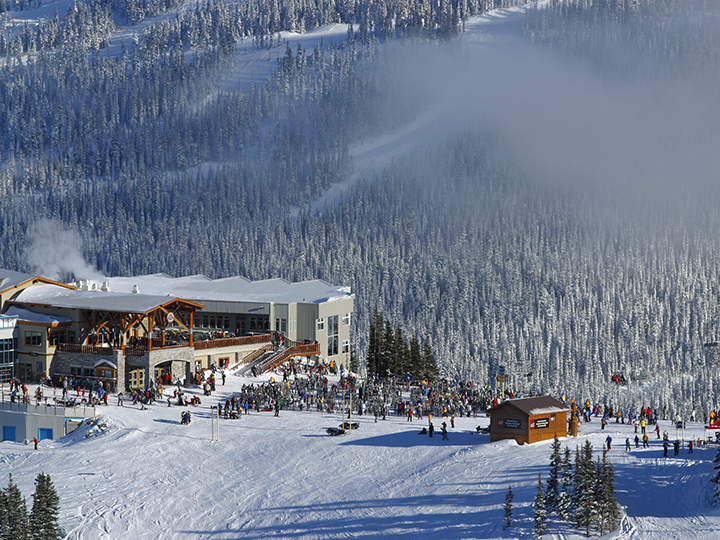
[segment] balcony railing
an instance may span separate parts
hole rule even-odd
[[[240,337],[201,341],[194,341],[194,347],[196,350],[200,350],[225,347],[240,346],[268,343],[271,341],[271,334],[263,334],[260,335]]]
[[[258,335],[233,338],[199,341],[194,342],[194,348],[197,350],[204,350],[218,348],[238,346],[243,346],[267,343],[271,342],[271,334]],[[60,343],[56,347],[56,351],[86,354],[107,355],[111,355],[114,347],[110,346],[96,346]],[[153,338],[152,343],[153,350],[168,349],[186,347],[190,347],[189,342],[174,340],[167,340],[164,346],[161,345],[161,340],[157,338]],[[144,356],[148,350],[146,339],[144,342],[134,346],[125,348],[125,356]]]

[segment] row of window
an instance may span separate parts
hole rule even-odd
[[[70,371],[71,375],[75,377],[95,377],[95,370],[92,368],[70,367]]]
[[[201,327],[205,328],[220,329],[230,329],[230,316],[210,315],[203,315],[202,317],[198,317]]]
[[[51,332],[49,340],[49,346],[56,346],[60,343],[69,343],[74,344],[76,339],[76,334],[74,330],[57,330]],[[43,344],[43,340],[44,332],[40,331],[25,331],[25,345],[32,347],[41,347]]]
[[[320,317],[317,321],[317,330],[321,331],[325,330],[325,319]],[[350,325],[350,313],[345,313],[342,317],[342,325],[346,326]],[[330,326],[332,320],[337,327],[338,315],[328,316],[328,323]]]

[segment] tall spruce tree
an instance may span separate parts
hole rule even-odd
[[[410,341],[410,348],[409,352],[410,356],[410,371],[414,377],[421,379],[425,377],[423,366],[421,349],[419,341],[417,337],[413,336]]]
[[[13,483],[12,476],[10,473],[8,487],[5,491],[5,522],[0,539],[5,540],[29,540],[28,531],[28,515],[26,502],[21,493],[17,485]]]
[[[382,340],[381,363],[381,376],[386,377],[390,373],[394,373],[394,362],[396,354],[395,345],[395,335],[390,321],[386,319],[385,322],[385,326]]]
[[[720,446],[717,451],[713,460],[714,468],[716,472],[714,476],[711,480],[715,485],[714,487],[713,496],[716,503],[720,502]]]
[[[598,461],[597,468],[596,492],[598,511],[598,520],[599,532],[601,536],[607,532],[611,532],[617,528],[622,517],[622,513],[616,498],[615,491],[615,479],[614,468],[612,464],[607,458],[607,452],[603,451],[602,461]]]
[[[49,475],[40,472],[36,479],[36,489],[33,496],[34,500],[29,522],[31,534],[33,540],[60,540],[60,535],[58,523],[59,503],[59,498]]]
[[[4,533],[8,528],[7,511],[7,499],[6,495],[5,490],[0,490],[0,539],[5,538]]]
[[[576,456],[574,483],[574,494],[575,522],[577,527],[585,530],[587,538],[590,536],[592,523],[597,519],[597,505],[595,492],[596,482],[596,469],[592,454],[592,446],[588,439],[581,450],[577,449]]]
[[[571,492],[574,474],[571,456],[571,452],[569,448],[565,447],[562,463],[562,470],[560,484],[560,491],[556,507],[556,513],[562,520],[569,521],[572,515],[572,497]]]
[[[435,357],[431,346],[430,336],[426,333],[423,343],[423,351],[422,355],[423,361],[423,371],[424,369],[423,377],[429,381],[437,380],[439,375]]]
[[[546,529],[547,527],[547,513],[545,495],[542,483],[541,475],[539,472],[538,477],[537,493],[534,501],[535,505],[534,522],[534,532],[537,537],[541,537]]]
[[[511,486],[509,485],[505,500],[504,509],[504,520],[505,522],[504,529],[511,527],[512,523],[512,514],[513,508],[512,501],[514,497]]]
[[[386,374],[381,372],[382,331],[384,326],[382,315],[378,310],[376,305],[370,326],[367,359],[367,368],[369,374],[384,377]]]
[[[546,491],[546,500],[547,510],[554,513],[557,511],[557,507],[560,490],[560,482],[562,471],[562,462],[561,445],[559,439],[555,436],[551,447],[552,451],[550,462],[550,468]]]

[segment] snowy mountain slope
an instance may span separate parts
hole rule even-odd
[[[98,420],[59,442],[42,441],[39,449],[8,442],[1,443],[0,478],[12,474],[26,498],[33,492],[33,480],[40,471],[50,474],[62,501],[60,521],[71,539],[138,539],[343,538],[532,538],[533,501],[538,471],[547,476],[550,451],[549,442],[521,447],[509,441],[490,443],[488,436],[473,433],[477,425],[487,426],[487,418],[457,418],[447,442],[418,433],[428,420],[410,422],[394,416],[375,423],[372,416],[355,417],[361,428],[343,437],[330,437],[324,430],[341,422],[341,416],[285,410],[276,419],[271,412],[251,413],[238,420],[220,420],[220,441],[211,442],[210,404],[230,396],[249,380],[229,376],[225,386],[193,410],[191,425],[179,425],[180,407],[159,403],[144,411],[134,405],[101,407]],[[616,469],[618,498],[628,515],[621,529],[609,537],[633,539],[717,538],[720,531],[720,512],[706,500],[715,447],[662,459],[662,449],[652,434],[650,450],[623,451],[624,438],[634,436],[632,426],[610,424],[603,433],[597,420],[581,426],[581,436],[562,441],[572,450],[589,438],[597,456],[608,433],[614,440],[610,457]],[[514,527],[503,531],[503,504],[508,485],[515,494]],[[568,526],[552,522],[546,538],[579,538],[583,535]],[[701,424],[690,424],[685,436],[703,436]],[[669,422],[661,422],[661,428],[675,435]]]

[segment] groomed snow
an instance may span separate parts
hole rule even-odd
[[[229,375],[224,386],[192,411],[191,425],[179,425],[182,407],[156,404],[144,411],[126,402],[119,408],[113,395],[110,406],[98,408],[98,419],[59,441],[41,441],[39,450],[15,442],[0,442],[0,477],[4,488],[10,472],[31,506],[36,474],[49,472],[61,499],[60,521],[71,539],[303,539],[376,538],[407,539],[532,538],[532,507],[538,472],[547,474],[551,443],[547,442],[524,447],[509,441],[491,443],[488,436],[474,433],[477,426],[488,426],[488,418],[456,418],[456,429],[449,429],[449,441],[418,434],[428,420],[409,422],[402,416],[376,422],[371,416],[353,417],[361,424],[359,430],[338,438],[327,435],[324,428],[339,426],[342,417],[314,412],[282,411],[278,418],[271,412],[251,413],[239,420],[220,420],[220,441],[211,442],[210,405],[229,397],[249,380]],[[562,441],[573,450],[588,438],[598,454],[608,434],[614,439],[610,458],[616,469],[618,499],[629,515],[612,538],[653,539],[719,538],[720,512],[707,500],[716,445],[665,459],[653,432],[650,449],[624,450],[625,437],[635,437],[632,426],[612,423],[602,432],[598,420],[581,426],[581,436]],[[509,485],[515,494],[514,527],[503,531],[503,503]],[[547,538],[582,538],[581,532],[552,522]],[[687,427],[686,438],[703,437],[703,425],[694,422]],[[661,428],[676,436],[670,421],[661,422]]]

